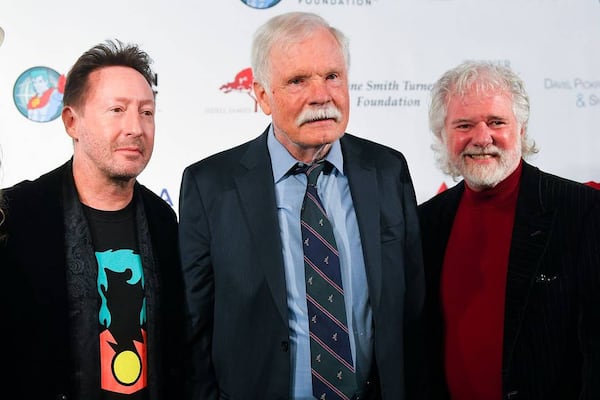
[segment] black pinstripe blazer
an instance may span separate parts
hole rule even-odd
[[[600,192],[587,186],[546,173],[524,162],[518,197],[507,273],[502,375],[503,399],[554,399],[558,400],[583,399],[600,399]],[[443,319],[439,295],[442,264],[454,217],[464,189],[464,181],[419,206],[427,286],[426,305],[428,349],[434,399],[448,398],[443,367]]]

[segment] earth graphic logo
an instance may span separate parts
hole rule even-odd
[[[274,6],[280,2],[280,0],[241,0],[244,4],[250,7],[258,9],[265,9],[270,8]]]
[[[18,78],[14,86],[13,93],[13,99],[16,106],[20,113],[31,121],[40,122],[48,122],[54,120],[61,114],[63,103],[63,96],[65,81],[65,76],[48,67],[38,66],[29,69],[22,73]]]

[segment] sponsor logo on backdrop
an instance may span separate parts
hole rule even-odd
[[[421,107],[427,107],[433,83],[411,79],[369,79],[362,82],[351,82],[349,87],[353,101],[355,107],[364,109],[371,108],[380,108],[413,109]],[[510,66],[510,60],[499,59],[501,60],[485,60],[498,64]]]
[[[168,188],[163,188],[160,193],[160,197],[172,207],[174,206],[174,204],[170,195],[167,189]]]
[[[545,90],[566,95],[573,106],[580,109],[587,108],[600,107],[600,78],[581,77],[567,78],[546,77],[543,82]]]
[[[296,4],[308,6],[319,6],[323,7],[334,6],[371,6],[380,0],[295,0]],[[278,4],[281,0],[240,0],[249,7],[257,9],[268,9]]]
[[[259,9],[267,9],[272,7],[276,5],[281,1],[279,0],[241,0],[244,4],[252,8]]]
[[[600,180],[599,182],[593,181],[587,181],[589,182],[585,182],[585,184],[594,188],[600,190]]]
[[[302,5],[317,6],[370,6],[379,1],[377,0],[296,0],[298,4]]]
[[[370,79],[363,82],[350,82],[349,87],[354,106],[361,109],[374,108],[417,108],[426,105],[426,101],[432,85],[431,83],[408,80],[387,79],[379,80]]]
[[[25,117],[32,121],[39,122],[48,122],[54,120],[61,114],[63,102],[63,96],[65,80],[65,76],[48,67],[42,66],[37,66],[27,70],[20,75],[16,81],[13,90],[13,100],[19,112]]]
[[[0,29],[0,46],[1,46],[4,40],[5,35],[4,31],[1,26]]]
[[[253,75],[251,67],[247,67],[234,74],[232,80],[226,82],[220,85],[219,90],[225,94],[242,94],[247,96],[252,107],[211,107],[206,109],[206,112],[211,113],[239,113],[258,112],[258,104],[253,92]]]

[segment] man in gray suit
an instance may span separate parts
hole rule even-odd
[[[255,95],[264,113],[272,116],[272,122],[258,138],[207,158],[184,169],[180,200],[180,244],[192,330],[190,399],[278,399],[347,398],[399,400],[415,398],[422,380],[421,317],[424,295],[421,247],[415,196],[406,160],[399,151],[345,133],[349,115],[348,44],[344,35],[315,14],[294,12],[271,18],[255,33],[252,56]],[[307,177],[291,172],[299,165],[315,166],[324,160],[328,165],[316,184],[325,217],[330,220],[337,244],[346,320],[352,360],[330,380],[318,373],[315,364],[331,355],[326,345],[318,355],[311,351],[316,346],[312,326],[321,320],[309,311],[306,285],[314,281],[306,275],[300,217]],[[336,381],[351,380],[354,388],[347,392],[338,391]],[[341,331],[331,337],[339,340]]]
[[[524,157],[536,152],[535,144],[528,138],[529,99],[521,79],[510,68],[485,62],[466,62],[447,72],[433,85],[429,124],[435,136],[434,147],[441,169],[453,177],[462,176],[464,180],[419,206],[423,242],[427,289],[426,311],[429,358],[434,380],[430,387],[435,388],[435,399],[522,399],[533,400],[600,399],[600,192],[585,185],[546,173],[524,161]]]

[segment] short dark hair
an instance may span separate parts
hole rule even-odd
[[[123,66],[132,68],[141,73],[152,88],[155,79],[155,75],[150,66],[153,61],[146,52],[140,49],[138,45],[126,43],[116,40],[108,40],[93,47],[81,55],[67,74],[63,100],[64,106],[79,106],[87,93],[88,87],[88,78],[91,73],[102,68],[110,66]]]

